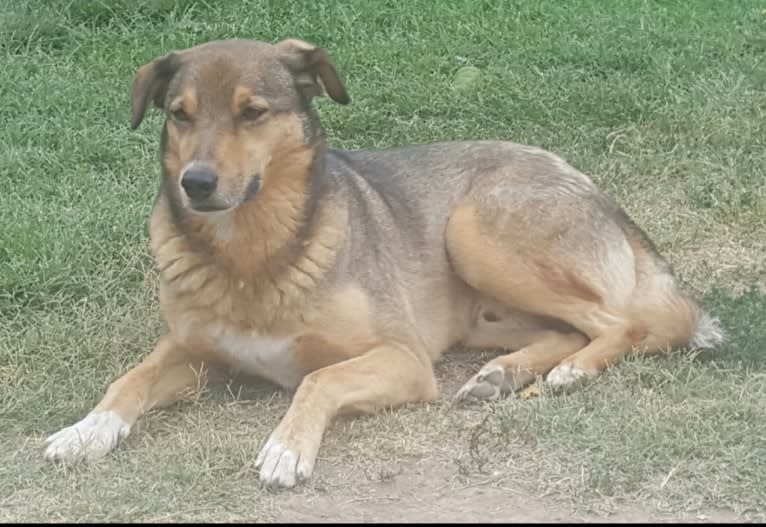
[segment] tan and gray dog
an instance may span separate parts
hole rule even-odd
[[[272,44],[240,39],[211,42],[156,58],[138,70],[132,86],[132,128],[137,128],[152,103],[167,113],[160,144],[162,180],[150,223],[151,245],[160,273],[160,300],[167,331],[141,363],[111,384],[101,402],[83,420],[48,437],[47,458],[64,461],[99,459],[113,449],[145,411],[177,400],[199,383],[199,373],[217,365],[233,366],[296,391],[289,410],[263,446],[256,463],[264,484],[289,487],[312,474],[324,431],[338,414],[367,412],[437,397],[433,365],[442,352],[459,343],[470,348],[503,348],[511,352],[487,363],[457,394],[458,399],[492,399],[526,386],[539,375],[556,388],[593,377],[631,350],[649,352],[684,346],[711,347],[723,340],[718,324],[679,289],[672,271],[640,229],[590,179],[558,157],[542,149],[501,141],[458,142],[350,152],[328,149],[311,99],[324,91],[339,104],[350,100],[333,62],[322,49],[295,38]]]

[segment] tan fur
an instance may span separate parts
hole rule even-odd
[[[512,352],[492,360],[458,392],[458,398],[492,398],[521,388],[542,374],[556,386],[596,374],[634,348],[649,352],[690,342],[700,327],[713,327],[702,311],[679,291],[666,264],[619,208],[598,192],[591,181],[559,158],[538,148],[500,142],[467,142],[388,151],[330,152],[309,101],[324,90],[337,102],[348,103],[347,91],[326,51],[294,38],[274,45],[239,40],[215,42],[162,56],[138,69],[131,96],[134,129],[152,102],[167,113],[161,156],[163,180],[150,222],[151,246],[160,274],[160,304],[168,330],[144,361],[112,384],[91,417],[52,436],[47,456],[56,459],[103,456],[149,408],[173,402],[204,381],[206,368],[229,364],[296,390],[290,409],[262,449],[257,462],[265,484],[290,486],[311,474],[324,431],[338,414],[371,412],[410,402],[433,400],[438,394],[432,365],[447,348],[459,343],[475,348],[498,347]],[[200,167],[216,177],[207,195],[191,195],[185,176]],[[102,441],[98,448],[73,444],[84,430]]]

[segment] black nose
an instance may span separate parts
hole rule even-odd
[[[202,200],[208,198],[216,189],[218,177],[216,173],[211,168],[203,166],[193,166],[186,170],[182,177],[181,184],[189,197],[195,200]]]

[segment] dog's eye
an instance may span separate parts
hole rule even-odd
[[[189,115],[182,109],[179,108],[170,112],[172,119],[180,123],[189,123],[190,119]]]
[[[241,113],[241,119],[245,121],[249,121],[250,122],[255,121],[261,117],[262,115],[266,113],[266,109],[262,108],[254,107],[248,107],[243,109]]]

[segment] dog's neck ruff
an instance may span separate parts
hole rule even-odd
[[[235,290],[250,303],[262,302],[283,307],[302,301],[316,290],[318,283],[334,262],[338,247],[345,235],[346,221],[344,211],[329,201],[323,189],[322,172],[324,150],[311,149],[311,160],[302,166],[293,162],[279,172],[266,174],[264,188],[256,197],[231,211],[202,215],[179,209],[170,196],[161,196],[152,221],[152,246],[165,289],[172,295],[199,295],[214,283],[217,290]]]

